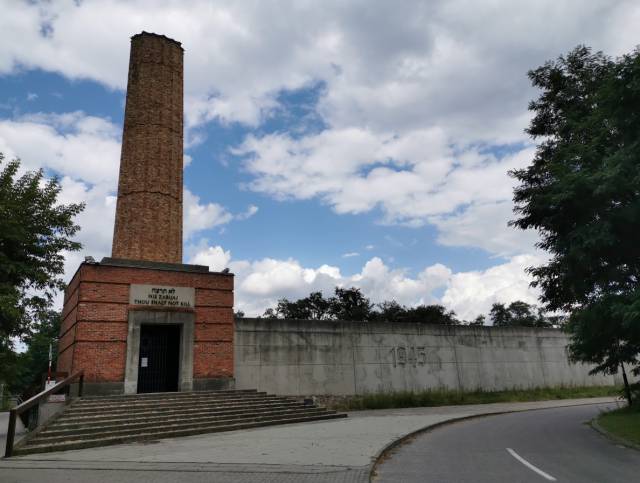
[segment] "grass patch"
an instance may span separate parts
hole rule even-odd
[[[580,398],[615,396],[620,395],[620,388],[615,386],[589,386],[587,387],[563,387],[549,388],[519,389],[499,391],[484,391],[462,392],[446,390],[431,390],[419,392],[400,392],[373,394],[353,397],[343,401],[344,406],[337,409],[347,410],[383,409],[473,404],[481,404],[503,402],[520,402]]]
[[[640,445],[640,407],[637,402],[635,405],[604,413],[598,417],[598,423],[607,431],[614,435],[631,442]]]

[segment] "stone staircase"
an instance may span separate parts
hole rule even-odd
[[[274,396],[252,390],[229,391],[154,393],[124,396],[85,397],[75,401],[63,412],[36,434],[15,447],[14,454],[19,455],[76,449],[191,435],[252,428],[264,426],[341,418],[347,416],[315,405],[306,405],[293,398]]]

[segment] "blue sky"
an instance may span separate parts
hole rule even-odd
[[[400,9],[392,2],[351,2],[293,3],[192,1],[188,9],[173,1],[24,2],[0,0],[0,150],[8,157],[20,156],[26,169],[43,168],[63,181],[62,201],[86,201],[87,211],[79,217],[84,252],[68,256],[66,277],[71,277],[83,255],[108,256],[110,251],[130,36],[143,30],[164,34],[184,43],[185,58],[185,262],[206,264],[216,271],[229,266],[236,275],[236,307],[257,315],[279,298],[304,296],[314,289],[330,292],[335,285],[359,287],[375,301],[394,299],[408,305],[441,302],[467,320],[487,311],[493,302],[537,301],[523,268],[544,261],[545,256],[534,249],[535,235],[510,229],[512,181],[506,172],[529,164],[535,149],[523,131],[529,120],[526,103],[535,96],[525,72],[583,42],[615,56],[632,49],[640,8],[633,2],[526,2],[406,1]]]

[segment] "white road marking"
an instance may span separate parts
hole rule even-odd
[[[524,465],[528,468],[537,473],[544,478],[550,481],[557,481],[554,477],[541,470],[517,454],[514,450],[510,448],[505,448],[513,457]]]

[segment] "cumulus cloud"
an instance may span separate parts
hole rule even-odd
[[[539,292],[529,286],[531,279],[525,272],[525,268],[539,264],[545,260],[539,255],[520,255],[512,258],[506,263],[494,266],[482,271],[459,272],[452,275],[441,301],[447,306],[456,311],[461,318],[471,319],[480,314],[487,314],[494,302],[507,303],[516,300],[522,300],[528,303],[537,304]]]
[[[25,68],[44,69],[74,79],[90,79],[114,89],[125,89],[129,37],[143,30],[160,32],[180,40],[185,48],[185,103],[187,140],[197,144],[207,135],[201,126],[211,121],[258,126],[280,108],[282,92],[322,86],[315,112],[327,130],[300,138],[279,134],[257,137],[251,134],[234,152],[248,156],[247,168],[254,178],[247,186],[277,198],[320,199],[339,213],[361,213],[381,207],[384,222],[411,225],[435,224],[441,244],[478,246],[500,255],[527,251],[532,237],[508,235],[505,227],[512,184],[504,172],[529,161],[532,150],[521,145],[529,116],[525,107],[534,94],[524,73],[582,42],[616,55],[631,50],[637,42],[633,29],[640,17],[640,4],[629,1],[508,1],[483,3],[454,0],[404,2],[403,9],[387,2],[327,0],[321,3],[277,2],[245,2],[193,0],[186,9],[179,1],[163,0],[25,3],[1,0],[0,32],[13,42],[0,42],[0,73],[14,73]],[[91,126],[73,125],[64,153],[58,150],[57,136],[50,126],[37,130],[25,120],[9,135],[19,141],[26,128],[53,151],[52,168],[63,168],[64,159],[76,159],[68,165],[83,171],[77,175],[90,182],[115,178],[115,163],[101,163],[99,158],[112,158],[115,142],[92,146],[90,154],[81,150],[84,142],[73,143],[73,137],[92,137]],[[193,223],[213,224],[228,215],[208,204]],[[491,146],[520,146],[512,156],[491,160]],[[484,240],[483,226],[499,229],[495,239]]]
[[[82,254],[67,254],[65,276],[69,280],[84,255],[91,255],[98,259],[110,255],[115,214],[121,128],[108,119],[88,115],[80,111],[65,113],[37,113],[10,119],[0,119],[0,150],[7,159],[21,158],[21,170],[32,170],[44,168],[47,176],[54,175],[59,176],[62,189],[59,198],[60,203],[86,203],[85,209],[76,219],[81,228],[77,238],[83,245]],[[184,219],[185,239],[196,233],[230,222],[235,217],[226,208],[216,203],[203,202],[186,188],[184,194]],[[250,205],[247,211],[236,216],[238,220],[246,219],[257,212],[257,206]]]
[[[233,219],[233,215],[222,205],[215,203],[201,203],[200,197],[193,194],[186,188],[183,194],[183,209],[184,237],[188,240],[195,232],[211,228],[228,223]]]
[[[211,271],[221,271],[226,268],[227,268],[231,259],[231,251],[225,251],[221,246],[216,246],[214,247],[208,247],[198,252],[192,257],[191,262],[194,264],[208,266]]]
[[[515,229],[507,225],[507,221],[514,218],[512,200],[503,199],[492,203],[473,203],[460,211],[451,214],[430,218],[430,220],[438,229],[437,241],[441,244],[447,246],[466,246],[479,247],[498,256],[507,256],[517,253],[531,252],[534,245],[539,239],[537,233],[531,230],[525,231]]]
[[[24,67],[59,72],[70,78],[88,78],[120,90],[125,88],[129,37],[143,30],[160,32],[181,41],[186,50],[186,109],[191,125],[214,119],[255,125],[277,105],[280,90],[297,89],[321,80],[327,87],[319,108],[330,125],[337,127],[368,124],[378,131],[393,129],[409,130],[437,124],[470,136],[505,140],[521,136],[520,124],[512,122],[521,116],[528,94],[524,77],[526,70],[582,41],[615,54],[632,49],[637,41],[633,27],[640,16],[640,7],[634,2],[591,1],[492,2],[471,4],[466,0],[452,0],[403,2],[403,9],[387,2],[327,0],[321,3],[277,2],[246,2],[193,0],[186,9],[179,1],[163,0],[80,2],[69,0],[32,4],[3,0],[0,30],[8,37],[21,41],[0,43],[0,72],[8,73]]]
[[[252,217],[253,216],[259,211],[259,207],[255,205],[249,205],[246,210],[245,212],[237,214],[235,218],[239,220],[245,220]]]
[[[402,8],[388,2],[355,1],[293,2],[244,2],[195,0],[186,8],[174,0],[20,2],[1,0],[0,32],[10,41],[0,42],[0,74],[14,74],[26,69],[41,69],[73,79],[91,79],[113,89],[125,89],[130,36],[143,30],[160,32],[182,41],[185,51],[185,106],[187,143],[202,142],[207,122],[240,123],[250,128],[259,126],[281,108],[281,94],[300,89],[317,89],[320,94],[314,110],[325,130],[306,134],[249,134],[232,152],[245,158],[249,189],[280,199],[318,199],[339,214],[380,210],[382,222],[412,226],[435,225],[440,244],[479,247],[510,260],[485,271],[446,274],[448,267],[428,268],[413,277],[372,257],[357,275],[343,276],[337,267],[306,268],[291,260],[228,261],[239,275],[239,300],[247,307],[259,307],[281,294],[339,283],[358,283],[376,297],[388,293],[408,301],[430,300],[434,280],[447,280],[442,300],[466,315],[500,296],[532,297],[521,269],[527,259],[515,255],[532,252],[533,236],[505,227],[511,211],[512,181],[506,175],[507,170],[525,166],[533,154],[522,131],[530,119],[525,106],[534,94],[524,73],[582,42],[615,55],[630,51],[637,42],[635,28],[640,18],[640,3],[629,1],[510,1],[481,3],[458,0],[404,2]],[[117,175],[120,129],[109,120],[78,113],[42,114],[0,121],[0,151],[22,157],[26,169],[44,167],[65,177],[69,199],[84,195],[96,220],[111,220]],[[186,235],[254,215],[258,208],[234,215],[227,208],[185,192]],[[104,251],[110,236],[94,233],[87,218],[87,246]],[[209,254],[219,265],[227,255]],[[380,282],[384,275],[393,286]]]
[[[256,205],[249,205],[246,211],[234,215],[225,207],[217,203],[206,203],[201,202],[201,198],[187,189],[184,189],[183,196],[183,221],[184,225],[183,230],[185,240],[188,241],[195,233],[230,223],[232,220],[243,221],[255,215],[259,209]]]
[[[9,159],[17,157],[21,158],[21,169],[26,170],[44,169],[47,176],[56,175],[60,178],[61,192],[58,199],[60,203],[85,203],[85,210],[77,216],[76,221],[82,227],[76,239],[83,245],[82,253],[66,254],[65,279],[70,279],[84,255],[91,255],[98,259],[110,254],[115,213],[117,176],[120,151],[120,128],[108,119],[100,118],[78,111],[67,113],[38,113],[11,119],[0,119],[0,151]]]
[[[294,138],[285,134],[272,134],[259,139],[251,136],[235,149],[235,153],[246,157],[246,168],[256,176],[249,186],[253,190],[266,193],[280,199],[302,199],[317,198],[332,207],[335,212],[356,214],[379,208],[383,214],[380,222],[419,226],[429,223],[433,224],[441,231],[438,239],[442,244],[480,247],[499,255],[512,254],[531,250],[534,237],[530,234],[518,233],[507,225],[512,209],[511,197],[514,183],[506,172],[529,165],[534,148],[528,147],[500,157],[474,146],[458,151],[448,142],[441,129],[433,129],[398,135],[389,134],[380,138],[367,130],[353,129],[326,130],[321,133],[301,138]]]
[[[524,271],[524,267],[540,262],[539,258],[531,256],[517,256],[504,263],[482,271],[455,272],[440,263],[426,267],[412,277],[407,270],[390,268],[378,257],[370,258],[356,274],[344,275],[338,267],[325,264],[315,267],[306,267],[294,259],[284,259],[265,258],[257,260],[234,260],[230,251],[218,246],[201,246],[191,257],[190,262],[209,266],[211,270],[219,271],[228,266],[235,275],[235,307],[250,316],[261,315],[266,308],[275,306],[278,299],[285,297],[293,301],[315,291],[321,291],[327,296],[331,295],[335,287],[357,287],[376,304],[391,299],[408,306],[441,303],[453,310],[463,319],[470,320],[482,313],[487,314],[493,302],[508,303],[515,300],[522,300],[532,303],[536,302],[537,293],[529,288],[530,279]]]
[[[79,111],[61,114],[41,113],[19,117],[15,119],[0,119],[0,150],[7,158],[20,157],[24,168],[35,169],[42,167],[49,169],[61,175],[84,180],[93,184],[103,183],[113,187],[117,181],[120,152],[120,140],[121,128],[107,119],[87,115]]]

